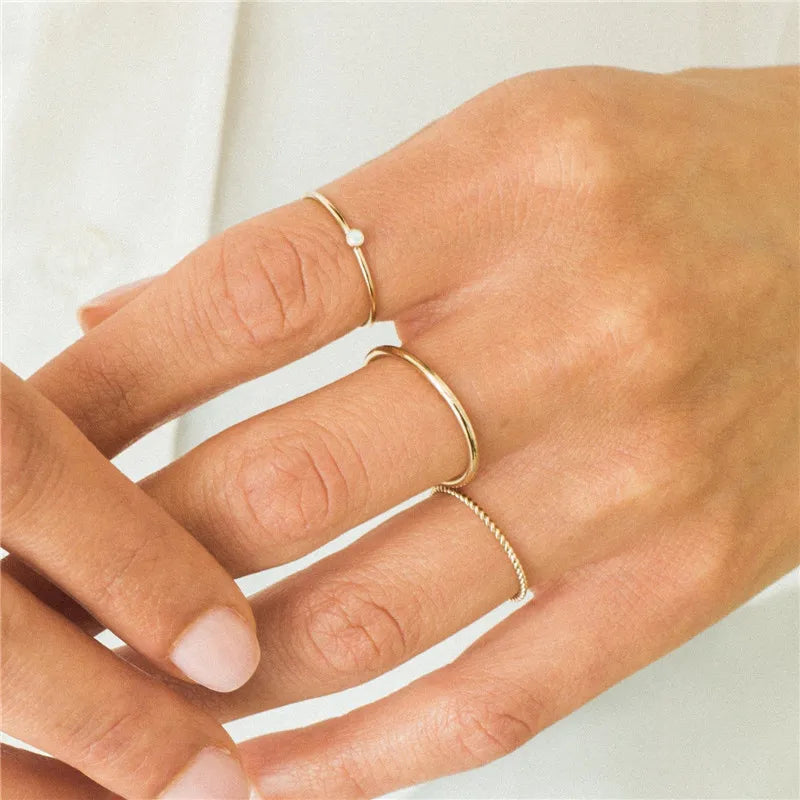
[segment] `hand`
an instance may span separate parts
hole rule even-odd
[[[796,69],[696,70],[667,76],[587,67],[530,74],[499,84],[395,149],[322,189],[365,234],[381,318],[394,320],[405,347],[439,371],[472,416],[481,449],[481,468],[467,492],[499,522],[526,569],[537,598],[513,614],[449,666],[344,717],[243,744],[244,758],[265,797],[365,797],[490,761],[705,628],[797,564],[798,76]],[[278,367],[355,328],[367,315],[365,285],[340,231],[324,210],[306,199],[226,230],[148,286],[85,311],[90,332],[32,380],[110,456],[160,422],[232,385]],[[400,360],[385,357],[312,394],[234,426],[146,480],[142,486],[236,575],[292,559],[465,468],[464,443],[451,412],[417,371]],[[250,684],[225,698],[194,688],[185,693],[224,720],[367,681],[458,630],[515,593],[515,575],[493,537],[451,497],[435,496],[394,517],[352,545],[260,594],[253,602],[266,657]]]
[[[162,670],[178,680],[189,679],[223,693],[240,687],[255,670],[259,655],[252,612],[243,595],[223,568],[150,498],[113,468],[56,407],[6,368],[2,368],[2,544],[20,560],[4,559],[2,575],[2,674],[3,730],[56,756],[63,764],[8,747],[3,750],[2,794],[4,798],[108,798],[108,794],[79,773],[126,797],[198,797],[205,788],[209,797],[248,798],[250,791],[232,741],[217,721],[157,681],[124,663],[90,636],[106,625],[150,661],[150,670]],[[47,584],[50,580],[66,594]]]

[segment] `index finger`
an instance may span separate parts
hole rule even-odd
[[[105,455],[113,455],[151,428],[226,389],[286,364],[361,325],[369,315],[369,295],[358,263],[337,222],[319,203],[303,198],[228,229],[184,258],[181,262],[33,376],[34,385],[67,413]],[[434,267],[446,259],[463,269],[475,260],[475,241],[461,235],[466,221],[464,194],[474,182],[476,154],[487,132],[475,130],[474,144],[452,149],[440,129],[447,117],[394,150],[351,173],[322,190],[340,209],[349,225],[364,232],[363,250],[376,288],[378,318],[389,319],[444,291],[448,275]],[[443,167],[448,173],[448,190],[443,192],[438,178]]]
[[[252,611],[241,591],[219,563],[165,511],[107,462],[57,409],[7,368],[2,367],[2,515],[2,545],[41,575],[53,581],[86,610],[159,667],[219,691],[232,691],[246,682],[254,672],[260,656]]]
[[[85,635],[11,579],[2,574],[2,731],[46,752],[114,792],[128,798],[191,798],[195,800],[244,800],[250,793],[232,739],[216,721],[158,681],[127,665],[99,643]],[[29,795],[42,798],[54,795]]]

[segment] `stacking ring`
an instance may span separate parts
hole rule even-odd
[[[455,498],[468,508],[478,517],[494,536],[505,552],[512,565],[519,584],[519,592],[510,599],[517,602],[523,601],[527,593],[529,586],[526,574],[513,548],[499,528],[489,516],[481,507],[465,494],[451,487],[440,484],[434,488],[432,494],[441,493],[449,495]]]
[[[366,355],[365,364],[380,356],[393,356],[403,359],[414,366],[436,390],[448,405],[455,415],[464,435],[468,450],[468,463],[463,473],[453,479],[442,483],[445,487],[457,487],[465,485],[473,479],[477,471],[479,462],[478,447],[475,431],[466,411],[454,393],[441,377],[425,363],[403,348],[390,345],[375,347]]]
[[[363,232],[359,229],[350,227],[339,210],[329,199],[319,192],[314,191],[303,195],[303,199],[315,200],[325,208],[335,220],[344,233],[346,243],[350,246],[354,253],[368,292],[370,308],[367,320],[362,323],[362,327],[372,324],[376,317],[376,298],[373,279],[364,254],[361,248],[365,240]]]

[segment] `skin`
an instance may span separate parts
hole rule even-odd
[[[5,367],[2,371],[2,544],[21,560],[4,559],[2,574],[2,729],[52,754],[116,792],[131,796],[156,796],[206,746],[217,746],[235,754],[234,745],[217,721],[157,681],[126,664],[79,629],[92,633],[106,626],[135,648],[152,669],[162,670],[181,681],[185,678],[169,658],[175,643],[193,622],[215,606],[232,610],[255,633],[251,608],[229,575],[188,532],[181,528],[162,508],[109,464],[58,408]],[[63,765],[32,771],[19,755],[3,762],[3,797],[70,797],[70,793],[53,793],[52,783],[74,773]]]
[[[499,758],[610,686],[689,639],[798,564],[798,70],[789,67],[752,70],[694,70],[664,76],[592,67],[533,73],[502,83],[424,129],[405,143],[322,189],[366,235],[365,249],[377,286],[379,318],[393,320],[405,347],[433,366],[455,391],[473,419],[481,449],[481,471],[465,491],[493,515],[519,554],[536,596],[450,664],[387,697],[337,719],[243,743],[241,753],[264,798],[369,797]],[[107,457],[115,454],[146,431],[222,390],[295,359],[361,324],[369,307],[359,272],[338,228],[322,209],[306,199],[272,211],[225,231],[151,283],[90,307],[86,335],[31,378],[30,384],[61,409]],[[384,357],[331,385],[230,428],[144,481],[142,487],[236,576],[290,560],[463,469],[466,456],[459,429],[445,404],[411,366]],[[163,677],[164,683],[222,721],[370,680],[471,622],[516,592],[515,573],[479,520],[451,498],[437,495],[388,520],[359,541],[251,598],[264,656],[250,683],[226,696]],[[33,590],[57,603],[57,594],[41,585]],[[140,654],[128,650],[123,656],[147,668]]]

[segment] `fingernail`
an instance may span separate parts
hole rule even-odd
[[[136,290],[142,290],[158,276],[152,276],[119,286],[99,295],[80,306],[77,313],[80,325],[85,332],[114,311],[120,305],[118,301],[130,294],[137,294]]]
[[[188,678],[213,690],[221,692],[230,692],[240,687],[251,677],[257,666],[260,658],[260,649],[254,631],[241,616],[231,609],[219,607],[205,612],[184,631],[173,646],[170,659]]]
[[[135,289],[143,287],[155,280],[155,276],[151,276],[118,286],[99,295],[85,303],[81,308],[85,308],[91,306],[105,305],[122,295],[126,294]]]
[[[205,747],[158,797],[163,800],[250,800],[250,784],[240,764],[225,750],[215,747]]]
[[[257,787],[260,794],[254,795],[260,799],[270,797],[279,797],[283,800],[308,798],[307,786],[302,781],[298,783],[298,776],[293,772],[275,772],[261,775],[257,783]]]

